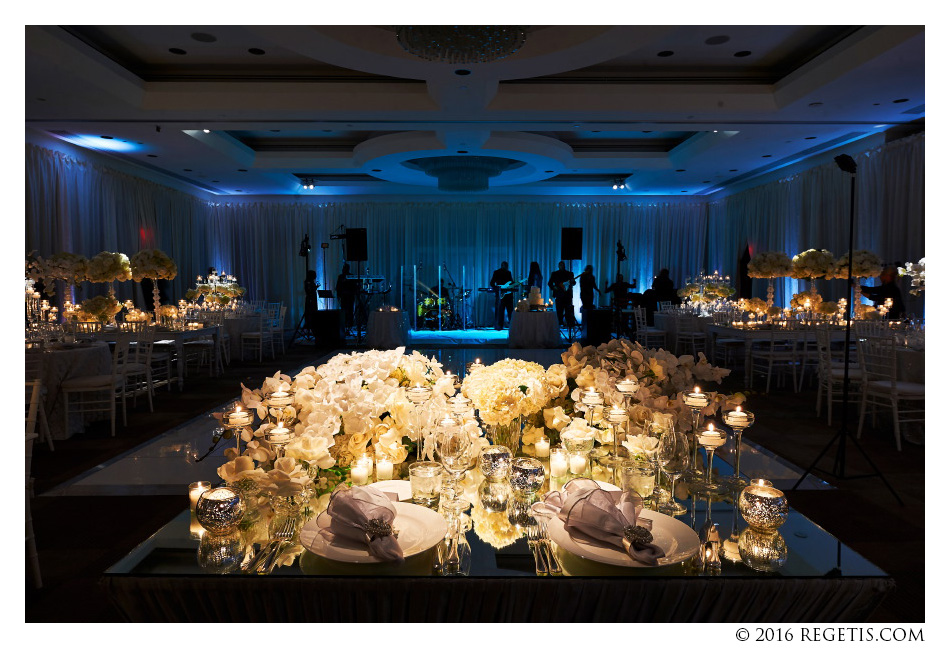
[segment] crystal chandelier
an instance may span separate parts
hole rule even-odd
[[[523,26],[399,26],[397,30],[397,41],[407,52],[429,61],[450,64],[486,63],[504,58],[516,52],[524,45],[527,27]]]

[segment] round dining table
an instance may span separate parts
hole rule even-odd
[[[513,311],[509,330],[509,348],[557,348],[562,346],[561,335],[556,315],[552,309],[547,311]]]

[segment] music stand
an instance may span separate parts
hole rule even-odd
[[[324,309],[327,310],[327,301],[325,300],[333,299],[333,290],[322,290],[318,289],[317,294],[318,298],[324,300]]]

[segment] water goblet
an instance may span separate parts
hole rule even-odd
[[[670,496],[666,503],[660,506],[657,510],[672,516],[677,516],[686,513],[687,509],[675,500],[675,481],[687,470],[689,459],[689,452],[687,440],[684,434],[671,429],[661,436],[657,451],[657,457],[661,470],[670,480]]]
[[[755,418],[752,412],[743,409],[738,405],[736,409],[725,413],[723,417],[724,423],[732,429],[734,433],[735,447],[735,455],[734,474],[730,477],[726,477],[721,480],[733,488],[744,488],[749,482],[740,476],[741,441],[743,432],[754,424]]]
[[[449,476],[448,483],[452,501],[458,500],[459,489],[458,483],[463,473],[468,469],[470,462],[469,450],[472,442],[467,432],[460,426],[446,426],[442,425],[437,443],[437,448],[440,460]]]

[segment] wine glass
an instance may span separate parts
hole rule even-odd
[[[657,450],[657,459],[662,472],[670,479],[670,496],[667,502],[659,507],[658,511],[674,516],[681,515],[687,512],[686,508],[675,500],[675,481],[687,470],[689,461],[689,449],[685,435],[670,428],[661,436]]]
[[[468,469],[470,462],[469,450],[472,442],[467,431],[460,426],[441,426],[437,443],[437,449],[441,463],[450,476],[449,480],[453,501],[458,500],[458,483],[463,473]]]

